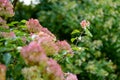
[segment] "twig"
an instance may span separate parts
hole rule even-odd
[[[12,4],[13,4],[14,9],[15,9],[16,5],[19,0],[14,0]]]

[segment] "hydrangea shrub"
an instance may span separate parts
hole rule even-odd
[[[113,63],[113,61],[106,57],[105,53],[100,52],[101,47],[103,46],[103,42],[100,40],[91,40],[93,36],[89,30],[90,28],[90,22],[86,20],[81,21],[80,23],[81,27],[75,24],[72,25],[77,26],[84,30],[81,31],[80,29],[76,29],[71,33],[72,37],[71,41],[71,45],[65,40],[58,40],[54,34],[46,28],[41,25],[37,19],[30,18],[28,21],[24,20],[17,22],[19,21],[11,21],[9,24],[6,19],[13,16],[14,14],[13,10],[13,6],[11,4],[8,0],[0,0],[0,52],[0,80],[6,80],[4,79],[11,80],[80,80],[92,80],[96,79],[101,80],[112,80],[117,79],[118,74],[115,73],[116,68],[117,68],[116,64]],[[74,21],[76,21],[69,16],[73,14],[68,14],[66,21],[70,23],[69,25],[73,24],[68,20],[70,19]],[[76,5],[70,8],[69,3],[66,7],[67,10],[71,12],[71,8],[72,9],[76,7]],[[75,1],[72,1],[70,4],[75,4]],[[61,11],[59,12],[63,15],[64,15]],[[64,11],[62,12],[66,12],[68,11]],[[74,17],[76,16],[71,16]]]

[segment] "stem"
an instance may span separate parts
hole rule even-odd
[[[14,0],[12,4],[13,4],[14,10],[17,3],[19,0]]]
[[[77,41],[76,41],[75,45],[77,45],[79,41],[78,39],[81,35],[82,37],[82,33],[83,35],[84,31],[82,31],[79,37],[77,37]]]

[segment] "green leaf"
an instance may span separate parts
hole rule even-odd
[[[0,47],[0,53],[7,52],[7,51],[11,51],[11,48]]]
[[[71,35],[78,33],[80,33],[80,31],[76,29],[72,31]]]
[[[73,42],[78,38],[71,38],[71,42]]]
[[[5,55],[4,53],[3,59],[6,65],[8,65],[10,62],[11,58],[11,54],[7,53]]]
[[[75,1],[72,1],[68,3],[65,7],[67,10],[75,8],[77,6]]]
[[[22,23],[26,23],[26,20],[21,20]]]
[[[70,60],[67,56],[65,59],[67,63],[71,64]]]
[[[78,51],[80,49],[77,47],[72,47],[73,50]]]
[[[8,26],[13,26],[18,23],[20,23],[18,21],[14,21],[10,23],[9,22]]]
[[[24,29],[28,28],[24,25],[18,26],[22,29]]]
[[[85,34],[88,36],[93,37],[93,36],[90,31],[86,28],[85,30]]]

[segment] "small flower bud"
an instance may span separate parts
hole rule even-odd
[[[85,20],[83,20],[82,22],[81,20],[80,26],[81,24],[82,28],[86,29],[86,27],[90,26],[90,22]]]
[[[81,41],[82,39],[81,35],[80,37],[79,35],[78,40]]]

